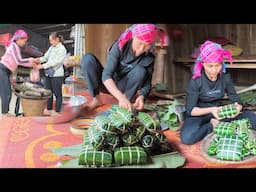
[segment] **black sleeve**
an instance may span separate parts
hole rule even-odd
[[[114,72],[115,72],[120,61],[120,59],[121,51],[120,51],[118,46],[118,42],[115,42],[110,51],[108,52],[106,64],[105,63],[104,69],[102,75],[102,80],[103,82],[108,79],[112,79]]]
[[[142,86],[141,91],[141,96],[142,94],[145,98],[149,95],[151,87],[152,76],[153,74],[154,60],[153,63],[151,63],[150,67],[145,68],[147,69],[147,78]]]
[[[196,80],[193,80],[191,79],[188,84],[186,90],[186,113],[189,117],[191,114],[191,112],[193,108],[197,106],[198,99],[199,95],[199,88],[198,84]]]
[[[229,99],[232,103],[237,102],[240,104],[242,104],[242,103],[239,97],[236,92],[236,91],[234,87],[233,81],[230,75],[231,74],[226,74],[225,76],[226,90],[227,94],[229,98]]]

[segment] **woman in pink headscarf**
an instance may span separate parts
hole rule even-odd
[[[201,45],[200,54],[196,60],[194,67],[192,79],[188,83],[186,91],[186,117],[181,132],[181,139],[182,143],[190,145],[202,140],[206,135],[212,132],[215,125],[220,121],[229,121],[237,119],[248,118],[255,129],[256,127],[256,114],[249,111],[242,111],[242,103],[235,90],[233,82],[229,74],[226,74],[224,59],[228,59],[231,65],[233,60],[230,52],[222,48],[221,45],[210,41],[207,41]],[[237,112],[233,117],[223,119],[219,118],[217,113],[222,107],[221,101],[225,95],[227,94],[231,103],[234,103],[237,110]]]
[[[106,63],[104,69],[98,59],[92,54],[87,54],[83,56],[81,63],[84,76],[87,83],[90,94],[92,98],[92,102],[84,106],[91,110],[103,104],[102,100],[99,96],[99,91],[112,94],[118,101],[120,107],[124,107],[131,111],[133,107],[139,110],[144,109],[144,100],[149,94],[151,86],[151,82],[155,57],[152,52],[155,42],[160,38],[161,43],[164,44],[167,37],[163,30],[156,25],[152,24],[134,24],[123,33],[116,42],[115,41],[109,50]],[[134,104],[132,105],[132,100],[134,100]]]
[[[9,106],[11,99],[12,94],[11,91],[10,74],[16,70],[19,64],[20,65],[26,67],[32,67],[35,60],[34,58],[28,58],[24,59],[21,55],[20,48],[24,46],[26,43],[28,39],[28,37],[27,33],[23,30],[17,30],[12,37],[9,42],[6,43],[6,49],[5,53],[2,57],[0,63],[0,88],[1,104],[2,116],[13,116],[7,112],[9,112]]]

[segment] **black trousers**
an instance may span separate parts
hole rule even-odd
[[[201,140],[207,135],[213,131],[213,128],[211,123],[210,122],[211,118],[213,118],[212,114],[202,116],[186,117],[183,126],[181,130],[181,140],[183,144],[191,145]],[[232,119],[228,118],[223,119],[220,121],[230,122],[230,121],[244,118],[248,118],[254,130],[255,128],[256,130],[256,115],[254,112],[245,110],[240,113],[237,117]]]
[[[0,65],[0,88],[1,106],[2,114],[5,114],[9,112],[9,107],[12,95],[11,87],[10,78],[11,71],[4,65],[1,62]]]
[[[45,85],[46,89],[50,89],[55,96],[56,98],[56,107],[55,111],[58,112],[62,111],[61,110],[62,104],[62,98],[63,100],[62,93],[62,86],[64,79],[64,77],[45,77]],[[47,104],[47,108],[48,110],[52,110],[53,106],[53,94],[52,97],[48,99]]]
[[[84,55],[81,61],[83,76],[87,83],[89,92],[91,97],[94,97],[100,93],[98,92],[108,93],[109,95],[109,92],[104,85],[102,81],[102,73],[104,68],[103,67],[97,58],[92,54],[89,53]],[[147,73],[145,68],[143,66],[137,65],[134,68],[120,79],[114,78],[113,76],[113,79],[116,84],[118,89],[123,93],[124,93],[129,100],[133,99],[133,98],[137,92],[141,87],[143,83],[147,77]]]

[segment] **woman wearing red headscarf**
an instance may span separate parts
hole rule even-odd
[[[220,121],[224,121],[229,122],[237,119],[248,118],[253,128],[256,128],[256,114],[249,111],[242,111],[242,103],[235,90],[233,82],[229,74],[225,74],[226,70],[224,59],[229,59],[230,64],[232,64],[232,57],[230,52],[222,48],[221,45],[210,41],[207,41],[201,45],[200,54],[196,60],[194,67],[193,76],[189,82],[186,89],[186,117],[181,132],[181,139],[182,143],[190,145],[202,140],[205,136],[213,131],[213,127]],[[218,111],[222,109],[221,102],[226,93],[229,98],[230,102],[234,104],[237,112],[236,114],[229,118],[218,118]]]
[[[159,36],[162,44],[163,44],[167,37],[163,30],[152,24],[136,24],[128,28],[112,46],[108,52],[107,59],[104,69],[97,58],[91,54],[84,55],[81,62],[83,73],[89,89],[90,95],[93,98],[91,103],[87,104],[86,107],[90,110],[94,109],[94,108],[103,104],[99,94],[100,91],[112,94],[118,101],[120,107],[124,107],[131,111],[134,106],[138,110],[144,109],[144,100],[149,95],[154,64],[155,57],[152,52],[152,47]],[[132,105],[132,100],[135,100],[134,104]]]
[[[6,49],[5,53],[2,57],[0,63],[0,88],[1,104],[2,116],[13,116],[7,112],[9,112],[9,106],[11,99],[12,94],[11,91],[11,85],[9,77],[11,73],[15,71],[19,65],[26,67],[32,67],[35,60],[34,58],[28,58],[24,59],[21,55],[20,48],[21,47],[25,45],[28,39],[28,37],[27,33],[23,30],[17,30],[14,34],[11,39],[6,45]]]

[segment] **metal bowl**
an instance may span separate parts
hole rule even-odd
[[[76,118],[80,113],[81,109],[82,109],[84,104],[87,102],[86,98],[82,99],[80,98],[84,96],[71,96],[74,97],[79,97],[81,102],[75,104],[71,102],[69,102],[66,104],[64,104],[62,109],[60,113],[60,115],[54,116],[43,116],[33,117],[32,119],[38,122],[43,123],[53,123],[51,124],[65,123],[70,121]]]

